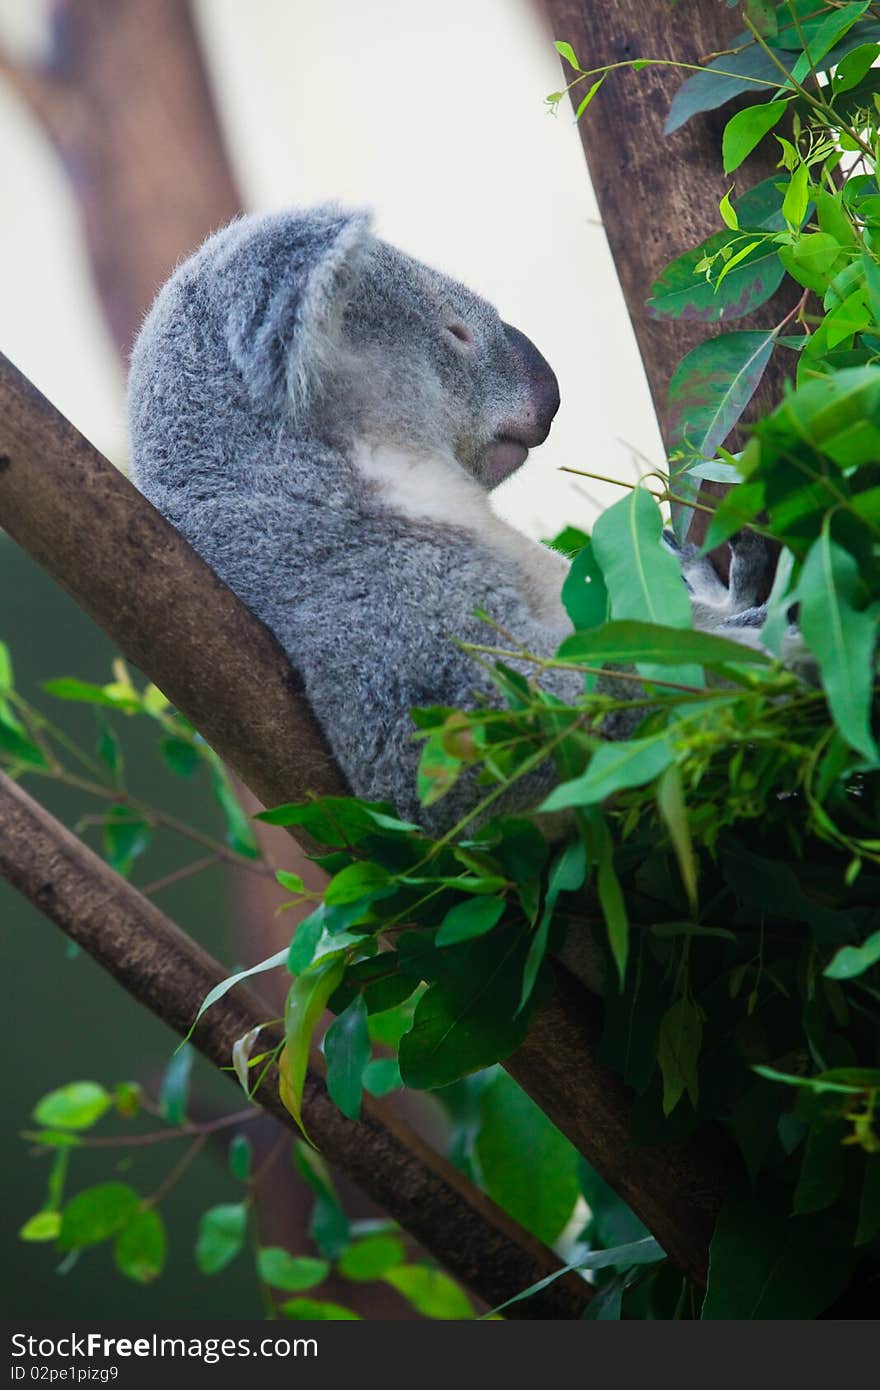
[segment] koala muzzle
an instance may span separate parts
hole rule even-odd
[[[559,385],[555,374],[547,361],[527,336],[509,324],[503,323],[504,328],[518,372],[525,388],[523,405],[504,421],[498,432],[499,436],[516,442],[528,449],[544,443],[560,404]]]

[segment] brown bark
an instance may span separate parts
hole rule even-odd
[[[197,1004],[228,972],[4,774],[0,773],[0,872],[135,997],[182,1036],[189,1031]],[[368,1099],[360,1123],[345,1118],[330,1099],[319,1075],[310,1068],[303,1097],[303,1118],[310,1135],[325,1157],[346,1172],[459,1279],[492,1306],[562,1267],[556,1256],[522,1228],[412,1132],[383,1115]],[[193,1033],[192,1043],[216,1066],[228,1068],[233,1042],[266,1019],[268,1009],[248,990],[239,985],[206,1012]],[[540,1294],[511,1308],[511,1316],[576,1318],[583,1312],[592,1291],[578,1276],[564,1275]],[[260,1105],[295,1134],[299,1131],[279,1098],[277,1071],[271,1071],[257,1091]],[[261,1049],[282,1041],[277,1028],[269,1025],[260,1036]]]
[[[8,362],[0,357],[0,524],[51,573],[188,718],[263,802],[269,805],[344,790],[344,784],[277,642],[201,560],[178,533]],[[543,1103],[544,1074],[553,1078],[553,1115],[562,1130],[617,1188],[619,1164],[631,1202],[649,1223],[665,1210],[663,1244],[697,1275],[705,1269],[706,1212],[681,1201],[682,1172],[648,1159],[641,1178],[638,1158],[616,1144],[628,1131],[629,1101],[618,1084],[604,1090],[605,1077],[585,1039],[598,1024],[602,1005],[584,993],[572,998],[567,992],[551,1007],[560,1027],[536,1031],[511,1066],[539,1105]],[[719,1203],[722,1172],[711,1201]],[[702,1259],[691,1253],[702,1244]],[[689,1229],[673,1235],[678,1223]]]
[[[685,320],[652,321],[645,308],[650,287],[667,263],[721,228],[716,206],[733,181],[722,169],[721,133],[735,106],[697,116],[667,138],[662,132],[672,97],[687,73],[668,67],[650,67],[637,72],[623,70],[611,74],[578,126],[602,220],[639,348],[664,441],[668,442],[668,386],[673,371],[683,356],[705,338],[728,328]],[[569,41],[583,66],[590,69],[641,57],[699,63],[727,48],[741,25],[735,13],[717,0],[545,0],[544,7],[555,39]],[[754,314],[733,324],[735,329],[773,326],[794,302],[790,285]],[[746,418],[778,402],[786,370],[777,359],[771,363]],[[758,150],[735,175],[742,189],[774,174],[776,156],[769,145]],[[707,517],[696,512],[690,535],[699,542],[705,533]],[[719,496],[728,489],[704,483],[704,495]],[[587,89],[583,83],[571,92],[575,107]],[[564,63],[566,79],[576,76]]]
[[[0,489],[3,527],[49,572],[112,637],[126,657],[143,670],[190,719],[266,805],[304,797],[310,792],[345,794],[346,788],[295,676],[276,641],[137,490],[4,358],[0,364]]]
[[[172,268],[211,232],[241,212],[241,202],[226,153],[187,0],[56,0],[48,49],[40,65],[30,69],[0,57],[0,72],[24,98],[56,150],[76,200],[99,297],[116,346],[124,361],[147,307]]]
[[[736,1160],[719,1135],[705,1132],[687,1144],[634,1147],[629,1134],[632,1097],[620,1076],[597,1059],[601,1020],[597,1009],[584,1008],[581,993],[564,972],[559,971],[555,996],[534,1020],[527,1039],[505,1065],[509,1073],[537,1101],[548,1116],[644,1222],[676,1265],[698,1284],[706,1285],[708,1273],[708,1249],[718,1212],[737,1172]],[[570,1075],[573,1058],[580,1058],[576,1077]]]

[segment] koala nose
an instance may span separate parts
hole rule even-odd
[[[513,326],[502,323],[517,367],[526,384],[526,402],[505,424],[502,432],[530,448],[545,441],[560,403],[560,396],[557,378],[549,364],[529,338]]]

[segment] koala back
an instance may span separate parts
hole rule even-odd
[[[559,401],[554,375],[535,347],[474,292],[374,237],[367,213],[330,207],[239,220],[212,237],[162,288],[135,345],[128,388],[133,480],[280,640],[356,794],[394,802],[402,813],[438,827],[461,813],[476,792],[466,785],[427,817],[420,813],[414,785],[418,757],[409,710],[415,705],[500,703],[492,680],[454,641],[485,642],[492,632],[473,613],[481,605],[533,650],[550,655],[569,626],[557,598],[566,567],[561,558],[508,528],[489,508],[489,489],[523,461],[529,448],[544,439]],[[582,683],[575,673],[555,672],[552,681],[562,698],[577,699]],[[541,794],[537,784],[522,794],[525,801]]]

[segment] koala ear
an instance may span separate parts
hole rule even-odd
[[[302,212],[290,212],[247,220],[237,226],[239,233],[217,271],[228,297],[227,341],[230,354],[253,397],[278,406],[284,401],[300,415],[320,391],[322,374],[332,361],[342,314],[370,243],[370,212],[363,209],[350,211],[329,205]]]

